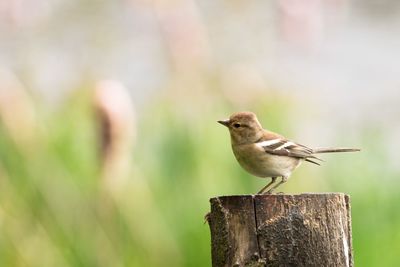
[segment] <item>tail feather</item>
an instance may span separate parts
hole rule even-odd
[[[356,152],[361,150],[362,149],[352,148],[316,148],[318,149],[313,149],[313,153],[317,154],[320,153],[328,153],[345,152]]]
[[[306,157],[305,161],[316,164],[317,165],[321,165],[321,164],[315,161],[311,160],[307,158]]]

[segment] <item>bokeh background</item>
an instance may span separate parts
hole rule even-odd
[[[163,1],[130,0],[108,1],[82,0],[1,0],[0,5],[0,266],[52,266],[211,266],[209,229],[202,219],[209,209],[208,198],[219,195],[256,193],[265,184],[265,180],[252,177],[239,167],[231,152],[228,131],[215,122],[236,111],[249,110],[256,112],[265,127],[309,146],[346,146],[363,148],[361,153],[324,156],[323,167],[304,163],[281,189],[285,192],[344,192],[351,195],[355,265],[360,266],[400,266],[400,234],[400,124],[400,2],[393,0],[290,0],[258,1],[188,0]]]

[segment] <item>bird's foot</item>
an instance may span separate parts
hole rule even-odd
[[[274,187],[272,188],[271,188],[267,191],[265,192],[268,194],[273,194],[273,193],[275,189]]]
[[[263,193],[257,195],[271,195],[273,193],[265,192]]]

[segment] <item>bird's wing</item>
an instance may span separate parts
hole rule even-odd
[[[284,138],[278,138],[280,137],[274,139],[262,140],[256,143],[256,145],[262,147],[266,153],[275,155],[293,157],[303,159],[309,162],[319,165],[320,164],[310,159],[322,160],[313,155],[313,150],[305,146],[288,140]]]

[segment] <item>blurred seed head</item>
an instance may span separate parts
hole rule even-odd
[[[100,146],[100,155],[104,179],[108,180],[112,177],[124,176],[129,170],[129,161],[131,153],[131,149],[134,142],[135,132],[134,108],[133,103],[127,89],[119,82],[113,80],[105,80],[97,83],[94,92],[94,107],[98,126],[98,131]]]

